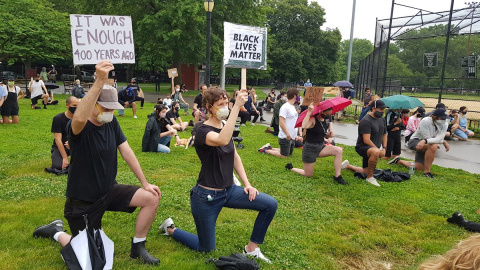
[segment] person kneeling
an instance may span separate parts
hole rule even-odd
[[[178,136],[176,130],[171,127],[166,119],[167,106],[163,105],[156,105],[155,110],[152,114],[148,116],[149,119],[147,123],[142,141],[142,152],[155,152],[170,153],[169,144],[173,136]]]
[[[287,163],[286,168],[298,173],[307,177],[312,177],[316,159],[319,157],[335,156],[334,161],[335,174],[334,179],[338,184],[348,185],[341,176],[341,169],[346,167],[349,164],[347,160],[342,163],[343,150],[339,147],[331,145],[327,145],[325,141],[325,135],[328,133],[329,125],[326,120],[329,118],[332,113],[332,108],[328,108],[327,110],[320,112],[312,117],[310,117],[314,107],[312,102],[308,108],[308,111],[302,123],[302,127],[306,130],[306,141],[303,147],[302,157],[303,165],[303,169],[293,168],[293,164]]]

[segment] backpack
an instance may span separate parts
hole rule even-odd
[[[260,269],[260,266],[253,259],[249,259],[244,255],[239,253],[235,254],[232,253],[230,256],[222,256],[218,259],[208,259],[205,263],[214,262],[216,266],[218,269],[233,270],[255,270]]]

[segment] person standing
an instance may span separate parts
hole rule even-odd
[[[36,106],[38,102],[39,98],[43,100],[43,108],[46,109],[48,108],[46,107],[48,103],[49,95],[44,83],[41,79],[41,76],[37,76],[34,82],[33,77],[29,85],[29,91],[31,94],[31,108],[34,109],[41,109],[40,107]]]
[[[40,79],[44,82],[48,82],[48,74],[46,70],[46,67],[42,67],[42,69],[40,73]]]
[[[371,105],[372,111],[366,115],[358,125],[358,137],[355,149],[358,154],[363,157],[362,168],[350,165],[347,165],[346,168],[355,172],[363,173],[367,175],[366,182],[376,186],[380,186],[377,181],[373,176],[374,171],[376,167],[379,158],[385,157],[387,142],[387,129],[385,120],[383,117],[384,111],[386,107],[385,103],[381,100],[375,100]]]
[[[15,86],[15,80],[13,76],[9,76],[6,88],[6,94],[7,94],[4,98],[3,105],[0,103],[1,109],[0,111],[2,116],[2,120],[4,124],[10,123],[10,116],[11,118],[11,123],[15,124],[19,124],[19,111],[18,100],[25,96],[19,86]]]
[[[56,70],[54,65],[52,65],[52,69],[47,73],[49,74],[47,74],[49,78],[52,83],[56,83],[57,70]]]
[[[268,154],[279,157],[287,157],[292,155],[295,147],[295,140],[303,141],[301,134],[295,126],[298,116],[297,110],[293,105],[296,101],[297,96],[299,96],[299,90],[296,88],[292,88],[287,91],[287,102],[280,108],[279,115],[279,125],[278,142],[281,148],[274,148],[270,147],[270,143],[265,145],[257,151],[263,154]]]
[[[109,61],[100,61],[96,66],[97,79],[78,107],[72,119],[67,126],[67,133],[71,154],[71,161],[67,183],[64,215],[68,222],[73,237],[86,228],[84,216],[88,216],[88,230],[100,229],[102,225],[102,217],[106,211],[113,211],[133,213],[136,207],[140,207],[135,228],[135,236],[131,243],[130,258],[141,258],[145,263],[157,265],[160,261],[148,253],[145,247],[145,240],[152,223],[154,221],[161,196],[161,190],[156,186],[148,183],[143,173],[142,169],[119,124],[112,111],[122,108],[117,99],[117,92],[113,87],[105,85],[108,81],[108,72],[114,69],[113,64]],[[33,237],[52,238],[63,246],[69,243],[72,237],[64,232],[62,220],[55,220],[49,224],[38,227],[33,233]],[[115,180],[117,172],[117,151],[119,152],[143,187],[119,184]]]
[[[161,74],[159,70],[157,70],[154,76],[155,76],[155,92],[160,92],[160,88]]]
[[[197,230],[197,235],[185,231],[176,227],[172,219],[168,218],[160,225],[159,230],[165,234],[170,235],[177,241],[196,251],[207,252],[214,250],[216,246],[215,231],[217,218],[223,207],[254,210],[259,211],[253,229],[250,240],[243,250],[244,254],[256,257],[270,263],[270,260],[263,255],[258,246],[263,243],[268,228],[276,212],[278,204],[276,200],[269,195],[260,192],[250,184],[241,159],[237,152],[232,139],[236,119],[241,108],[248,99],[247,94],[245,90],[239,92],[235,103],[229,116],[227,92],[219,87],[210,87],[204,94],[203,103],[209,114],[209,119],[199,126],[195,134],[195,148],[202,165],[196,185],[190,190],[191,210]],[[233,175],[234,168],[245,188],[243,188],[234,184]],[[221,122],[226,120],[225,124]]]
[[[303,85],[304,91],[304,97],[306,93],[308,87],[312,87],[313,85],[310,80],[311,79],[307,79],[307,83],[306,81]]]
[[[60,171],[65,171],[62,173],[67,173],[66,169],[67,169],[70,163],[68,158],[70,155],[69,147],[67,141],[67,129],[66,129],[68,122],[72,119],[77,107],[80,100],[73,96],[71,96],[66,99],[66,104],[67,110],[54,116],[52,122],[51,131],[54,136],[54,140],[51,149],[51,158],[52,162],[51,167],[45,169],[45,171],[53,173],[57,173]]]
[[[401,131],[405,129],[405,127],[403,124],[402,115],[396,110],[389,110],[386,116],[387,134],[387,146],[384,158],[385,159],[395,158],[401,155]]]

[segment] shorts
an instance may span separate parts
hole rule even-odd
[[[6,117],[9,116],[18,116],[19,112],[19,108],[17,104],[17,106],[12,106],[6,105],[4,104],[1,108],[0,113],[1,111],[1,115]]]
[[[278,142],[280,146],[280,152],[282,156],[291,156],[295,147],[295,140],[282,139],[280,138],[279,137]]]
[[[408,148],[412,150],[416,151],[415,156],[415,162],[417,162],[423,164],[425,163],[425,152],[418,151],[417,152],[416,147],[421,140],[417,138],[415,139],[410,139],[407,145]]]
[[[462,138],[462,139],[466,139],[468,138],[468,134],[472,133],[472,131],[467,129],[467,132],[465,132],[459,129],[456,129],[455,133],[454,134]]]
[[[140,187],[138,186],[118,184],[114,184],[114,185],[110,192],[100,198],[95,202],[88,202],[67,198],[66,201],[64,211],[64,216],[68,222],[72,235],[73,236],[77,235],[81,230],[85,229],[85,224],[83,215],[87,214],[89,226],[89,230],[98,229],[102,227],[101,221],[103,216],[106,211],[123,212],[131,213],[135,211],[136,207],[128,207],[134,195]]]
[[[368,162],[369,158],[367,154],[368,150],[373,147],[371,146],[362,146],[358,147],[355,147],[355,149],[358,154],[363,157],[362,164],[362,168],[368,168]]]
[[[305,163],[315,163],[316,160],[319,154],[325,146],[325,144],[323,143],[312,143],[306,142],[303,147],[302,158],[302,162]]]
[[[42,99],[42,95],[37,95],[39,96],[36,96],[32,98],[31,97],[32,106],[37,104],[38,100],[41,99]]]

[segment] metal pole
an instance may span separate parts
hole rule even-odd
[[[445,73],[446,63],[448,50],[450,34],[451,24],[453,10],[454,4],[454,0],[451,0],[451,6],[449,16],[448,26],[446,35],[446,39],[444,53],[444,57],[442,67],[441,79],[440,90],[439,94],[438,103],[441,103],[443,86],[444,85]]]
[[[347,67],[347,73],[346,80],[349,81],[350,79],[351,61],[352,56],[353,38],[354,28],[355,12],[356,0],[353,0],[352,16],[351,25],[350,37],[349,46],[348,62]]]
[[[221,66],[221,70],[220,87],[223,89],[225,89],[225,75],[226,69],[225,65],[223,61],[223,58],[222,61]]]
[[[380,97],[384,98],[383,97],[383,96],[386,84],[387,69],[388,63],[389,47],[391,36],[391,31],[393,15],[394,10],[395,0],[392,0],[392,4],[391,11],[389,26],[388,32],[386,49],[385,60],[384,70],[383,83],[382,89]]]
[[[206,86],[209,87],[210,85],[210,39],[211,19],[211,12],[206,12],[207,24],[207,31],[206,50],[206,70],[205,74]]]

